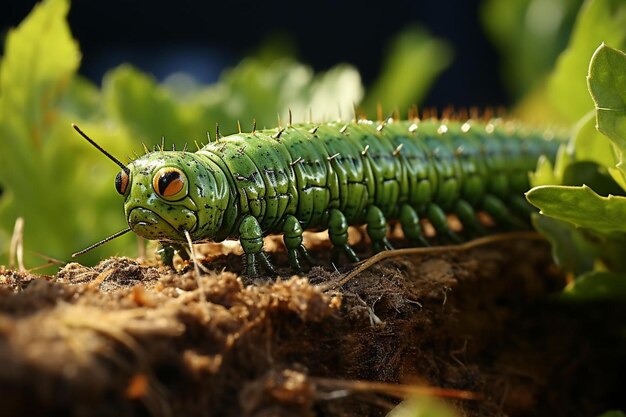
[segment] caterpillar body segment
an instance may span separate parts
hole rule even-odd
[[[263,250],[263,236],[272,233],[283,234],[290,264],[298,271],[311,260],[302,243],[302,231],[327,229],[333,246],[333,258],[347,257],[351,261],[359,260],[347,242],[348,225],[366,225],[374,251],[391,249],[386,237],[388,221],[399,221],[406,238],[416,245],[426,245],[419,223],[419,218],[427,218],[438,233],[454,241],[461,240],[448,226],[446,214],[456,214],[468,232],[484,233],[484,227],[475,217],[476,210],[486,211],[497,221],[517,226],[524,223],[507,208],[524,205],[521,195],[529,188],[527,172],[534,169],[540,154],[554,160],[560,141],[544,139],[541,132],[526,132],[495,121],[485,123],[430,120],[401,121],[389,119],[384,124],[361,119],[358,123],[291,124],[283,129],[262,130],[222,137],[195,152],[158,151],[149,153],[132,162],[117,176],[116,187],[125,198],[124,208],[130,229],[145,238],[176,246],[185,242],[185,229],[194,242],[219,241],[229,238],[239,239],[245,252],[248,274],[256,275],[260,266],[273,273],[273,266]],[[171,262],[171,249],[166,249],[166,258]]]

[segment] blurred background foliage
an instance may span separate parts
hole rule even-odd
[[[583,0],[512,0],[508,1],[485,0],[480,10],[480,18],[486,31],[502,58],[500,65],[505,86],[513,98],[520,99],[544,83],[554,66],[556,58],[566,46],[579,8]]]
[[[378,101],[388,113],[398,108],[403,114],[410,105],[508,105],[521,120],[568,127],[594,106],[586,90],[585,77],[590,56],[602,40],[620,48],[624,42],[625,13],[618,0],[483,0],[477,13],[452,21],[443,16],[439,17],[447,26],[479,19],[501,58],[501,77],[494,76],[493,62],[482,61],[483,51],[472,50],[473,40],[452,35],[450,40],[432,34],[418,21],[401,28],[381,51],[376,76],[371,76],[372,68],[359,68],[339,60],[318,71],[296,58],[299,45],[280,31],[209,81],[194,71],[154,75],[128,63],[108,68],[100,80],[87,78],[80,64],[90,59],[83,56],[66,20],[71,7],[68,0],[44,0],[15,28],[7,31],[0,67],[0,264],[7,264],[10,238],[16,218],[23,217],[27,268],[46,263],[37,253],[67,261],[70,254],[126,226],[121,201],[112,184],[118,168],[79,138],[69,125],[73,121],[114,155],[122,157],[160,143],[163,135],[168,146],[206,142],[206,134],[219,121],[222,134],[234,133],[238,119],[247,130],[255,117],[258,126],[276,126],[277,115],[285,119],[290,108],[296,122],[306,120],[311,112],[315,121],[352,117],[354,103],[374,118]],[[80,260],[87,264],[112,254],[136,255],[136,240],[129,236],[113,241]],[[368,51],[367,37],[378,27],[370,24],[364,33],[319,44],[331,53],[339,47]],[[462,98],[459,103],[441,102],[438,94],[451,88],[475,96],[471,103]],[[221,37],[237,39],[242,31],[255,38],[255,27],[237,26],[230,31],[222,29]],[[464,74],[489,73],[485,85],[464,78]],[[327,13],[328,27],[343,21],[340,13]],[[100,38],[115,37],[115,23],[105,32],[94,30]],[[461,1],[443,5],[464,11],[468,3]],[[494,95],[485,88],[504,85],[506,91]],[[333,34],[317,28],[318,42]],[[380,22],[395,19],[387,13],[380,13]],[[76,24],[89,26],[92,22],[83,20]],[[93,9],[99,12],[99,3],[92,4]],[[132,3],[125,12],[133,14]],[[87,7],[77,1],[75,8]]]

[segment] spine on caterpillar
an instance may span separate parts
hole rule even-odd
[[[295,124],[282,128],[241,133],[221,138],[196,152],[151,152],[123,167],[116,181],[116,188],[125,198],[124,208],[130,229],[142,236],[174,245],[184,242],[187,233],[196,242],[239,238],[244,249],[248,274],[256,274],[258,265],[271,272],[273,268],[263,249],[263,235],[282,232],[291,266],[299,271],[303,261],[310,259],[302,243],[302,230],[328,230],[335,260],[344,254],[351,262],[358,259],[348,244],[347,226],[365,224],[375,252],[392,248],[386,236],[388,221],[398,221],[411,244],[427,246],[420,227],[420,218],[427,218],[441,238],[456,241],[462,240],[449,228],[446,214],[456,214],[468,234],[485,234],[484,225],[476,219],[476,210],[486,211],[498,224],[524,228],[530,208],[522,196],[529,186],[528,175],[542,154],[554,161],[560,140],[548,140],[543,132],[529,130],[496,120],[487,123],[429,120],[400,121],[389,119],[383,122],[362,121],[349,123]]]
[[[408,206],[419,215],[432,217],[433,205],[448,213],[458,213],[466,203],[473,208],[489,211],[497,220],[508,221],[493,209],[500,199],[504,207],[525,206],[522,195],[528,188],[528,172],[535,168],[539,156],[544,155],[553,161],[560,141],[546,140],[544,132],[525,131],[520,128],[500,126],[495,123],[477,124],[450,122],[444,124],[435,120],[417,122],[388,120],[385,124],[363,120],[358,123],[297,124],[278,130],[266,130],[224,137],[202,148],[197,154],[222,170],[231,190],[231,200],[225,217],[240,218],[248,214],[257,219],[264,233],[280,233],[287,216],[294,215],[304,229],[327,229],[332,210],[340,211],[349,225],[368,224],[368,212],[374,208],[388,220],[399,220],[404,206]],[[221,238],[237,237],[237,221],[226,221],[220,232]]]

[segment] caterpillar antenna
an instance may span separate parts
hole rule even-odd
[[[128,175],[130,175],[130,169],[124,164],[119,160],[113,156],[85,134],[76,124],[72,123],[72,127],[86,140],[102,153],[119,166],[121,167],[124,172]]]
[[[72,254],[72,257],[76,257],[84,254],[104,244],[125,234],[131,231],[131,228],[126,228],[90,246],[78,252]]]

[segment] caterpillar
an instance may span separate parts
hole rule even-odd
[[[268,273],[275,274],[274,266],[263,249],[263,236],[274,233],[282,234],[291,267],[296,271],[303,270],[303,262],[312,263],[302,239],[303,230],[328,230],[334,262],[344,256],[354,263],[359,260],[348,242],[348,226],[365,225],[374,252],[393,248],[387,238],[388,221],[399,222],[406,239],[413,245],[428,245],[420,226],[420,218],[428,219],[438,234],[452,241],[461,241],[459,235],[450,229],[446,214],[455,214],[468,232],[485,234],[485,227],[476,217],[476,210],[486,211],[497,223],[519,228],[528,223],[521,218],[530,209],[522,194],[529,189],[528,175],[542,154],[554,161],[560,140],[546,140],[544,132],[532,131],[494,119],[484,122],[410,118],[402,121],[391,117],[383,121],[355,120],[349,122],[301,123],[261,130],[221,137],[218,130],[215,140],[195,152],[154,150],[125,165],[102,148],[74,125],[83,137],[122,168],[115,178],[115,188],[123,197],[128,228],[74,255],[78,255],[130,231],[150,240],[161,241],[164,263],[171,264],[174,253],[181,250],[185,241],[197,243],[239,238],[244,252],[247,275],[258,275],[262,266]]]

